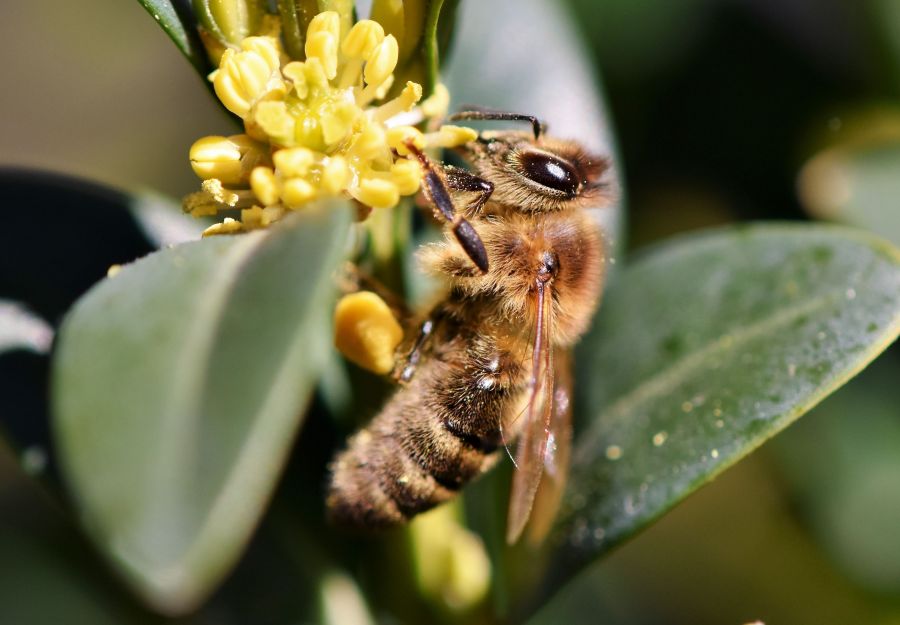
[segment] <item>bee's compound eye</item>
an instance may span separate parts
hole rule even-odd
[[[542,152],[525,152],[518,156],[519,166],[522,174],[538,184],[563,193],[569,197],[574,197],[579,189],[579,182],[577,174],[570,163],[553,155]]]

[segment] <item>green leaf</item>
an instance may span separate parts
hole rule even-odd
[[[814,533],[834,560],[858,583],[873,591],[886,594],[900,591],[900,490],[900,415],[897,410],[900,405],[900,362],[896,350],[891,350],[855,379],[814,410],[811,416],[779,438],[774,448],[794,489],[792,499],[799,502]]]
[[[234,237],[219,237],[176,246],[147,256],[99,284],[77,303],[61,328],[52,378],[54,427],[65,475],[90,535],[139,593],[158,610],[177,614],[192,609],[212,590],[238,558],[274,486],[302,416],[302,410],[322,365],[328,315],[331,307],[331,275],[345,246],[350,211],[335,202],[294,215],[270,230]]]
[[[137,0],[151,16],[152,16],[202,77],[206,76],[212,69],[204,48],[198,36],[196,17],[190,9],[188,3],[169,0]]]
[[[886,77],[892,81],[890,94],[895,97],[900,89],[900,5],[891,0],[871,0],[864,5],[868,15],[867,23],[871,25],[872,31],[872,45],[876,46],[878,62],[877,67],[886,73]]]
[[[800,225],[756,225],[715,231],[682,238],[654,249],[618,273],[591,331],[578,347],[576,422],[577,429],[571,477],[557,537],[561,541],[550,585],[559,583],[581,565],[616,546],[763,443],[847,381],[895,339],[900,329],[900,253],[888,244],[866,234],[835,227]]]
[[[441,63],[449,47],[453,34],[459,0],[431,0],[428,4],[428,10],[424,26],[422,45],[422,53],[425,69],[425,82],[424,87],[426,95],[431,93],[440,80],[440,69]]]
[[[839,221],[867,229],[888,239],[896,245],[900,245],[900,146],[896,128],[886,128],[882,140],[858,142],[829,149],[817,155],[803,168],[799,181],[800,197],[809,213],[819,218]],[[869,129],[880,120],[871,118]],[[895,126],[900,122],[895,114],[893,120]]]

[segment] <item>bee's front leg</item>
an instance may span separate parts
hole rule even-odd
[[[458,167],[447,165],[443,166],[448,186],[453,191],[460,191],[478,194],[474,201],[471,202],[466,209],[466,213],[470,216],[477,215],[493,193],[494,189],[494,184],[464,169]]]
[[[423,168],[422,190],[426,198],[433,207],[435,216],[446,220],[449,228],[470,260],[481,274],[487,274],[489,267],[487,253],[480,237],[469,221],[456,212],[443,168],[430,160],[412,141],[407,141],[406,146],[410,153],[414,155]]]

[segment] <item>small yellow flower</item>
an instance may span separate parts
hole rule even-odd
[[[195,173],[204,180],[217,179],[223,184],[236,185],[247,182],[250,172],[258,165],[269,161],[266,148],[246,135],[235,135],[230,137],[212,136],[205,137],[195,142],[190,149],[190,158],[192,167]]]
[[[414,565],[414,576],[420,591],[423,595],[453,611],[466,612],[483,600],[490,588],[491,580],[491,564],[484,545],[479,537],[464,526],[460,519],[461,511],[459,501],[440,506],[415,518],[410,525],[409,533]]]
[[[217,95],[228,110],[242,118],[248,114],[253,104],[270,92],[282,92],[285,87],[280,72],[280,47],[276,39],[269,37],[247,37],[241,43],[241,53],[231,49],[226,50],[221,59],[219,68],[210,75]]]
[[[237,49],[226,49],[217,70],[210,75],[216,93],[227,109],[242,119],[246,133],[229,137],[203,137],[190,148],[192,170],[203,180],[200,191],[185,198],[184,210],[195,216],[215,215],[224,210],[240,211],[240,221],[233,220],[208,229],[205,234],[228,233],[264,227],[277,220],[287,211],[299,209],[320,197],[349,196],[372,208],[389,208],[418,191],[422,174],[420,165],[408,157],[407,140],[419,147],[452,147],[475,138],[474,130],[451,126],[424,135],[412,125],[445,116],[450,97],[442,85],[422,104],[422,85],[409,81],[397,97],[383,102],[393,83],[399,52],[398,41],[373,20],[360,20],[342,36],[339,13],[325,10],[310,21],[305,42],[305,61],[290,60],[283,51],[277,35],[245,37]]]

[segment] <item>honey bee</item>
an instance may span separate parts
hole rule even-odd
[[[530,116],[480,109],[453,114],[449,119],[522,120],[532,123],[532,132],[508,131],[482,132],[476,140],[455,149],[471,169],[435,163],[411,144],[407,145],[423,167],[423,194],[444,222],[445,241],[425,246],[418,252],[422,268],[445,279],[449,287],[444,298],[408,328],[398,353],[394,376],[401,386],[369,425],[355,434],[332,462],[327,506],[330,519],[340,524],[363,528],[392,527],[455,496],[465,484],[495,465],[505,447],[518,438],[507,526],[507,542],[517,542],[531,516],[529,539],[538,543],[549,528],[561,497],[567,471],[571,438],[569,349],[586,330],[599,301],[605,258],[601,235],[588,209],[608,205],[611,199],[605,176],[610,164],[607,158],[590,154],[579,143],[547,137],[542,122]]]

